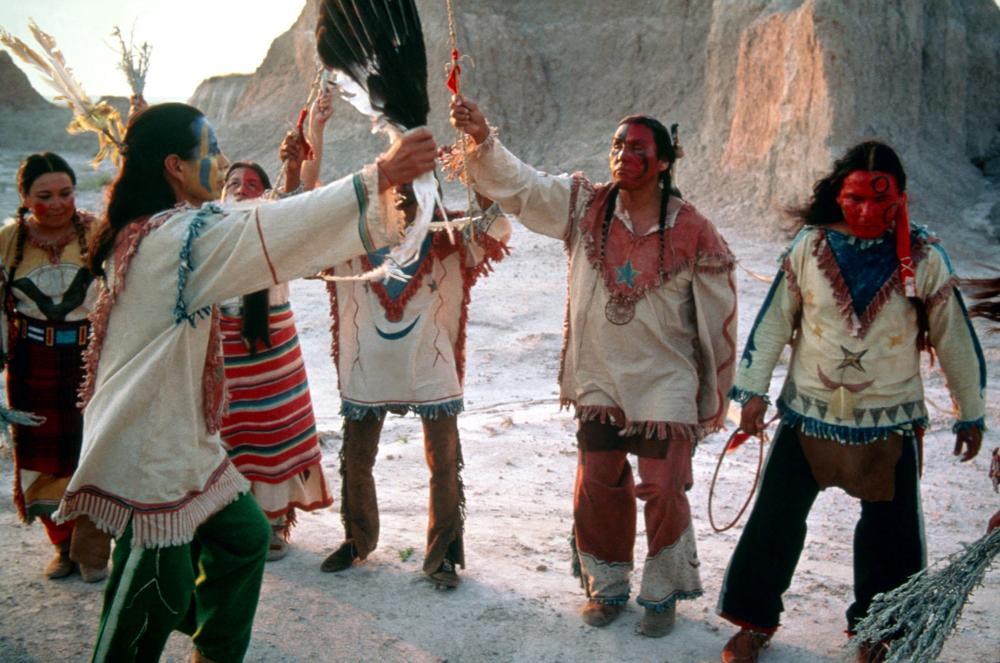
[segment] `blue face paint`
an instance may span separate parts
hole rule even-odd
[[[199,182],[206,192],[215,193],[213,178],[213,166],[217,166],[217,158],[221,153],[217,138],[213,128],[206,118],[203,116],[196,119],[192,125],[192,130],[195,136],[199,138],[199,144],[190,158],[199,158]]]

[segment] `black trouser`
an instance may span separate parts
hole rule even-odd
[[[719,614],[739,625],[771,632],[778,626],[783,606],[781,596],[788,589],[806,537],[806,519],[819,490],[802,450],[797,431],[791,427],[782,425],[771,449],[756,502],[726,572],[719,604]],[[902,454],[895,468],[895,491],[892,501],[872,502],[861,500],[861,514],[854,533],[854,586],[855,600],[846,613],[849,632],[864,617],[874,596],[897,587],[926,564],[918,481],[916,442],[912,436],[904,439]]]

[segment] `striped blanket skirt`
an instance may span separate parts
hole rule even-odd
[[[222,421],[221,438],[233,463],[245,477],[254,482],[278,484],[309,470],[314,470],[320,474],[321,453],[305,368],[290,306],[286,304],[270,307],[269,318],[271,348],[259,346],[256,354],[251,356],[240,335],[242,321],[240,317],[222,316],[221,323],[226,381],[229,392],[229,411]]]
[[[88,322],[49,322],[14,314],[10,324],[11,349],[7,367],[7,392],[9,407],[45,417],[45,422],[38,426],[12,425],[15,468],[14,500],[22,520],[29,522],[38,516],[48,515],[56,510],[71,476],[78,464],[82,441],[82,415],[77,406],[78,391],[83,375],[82,351],[87,343]]]

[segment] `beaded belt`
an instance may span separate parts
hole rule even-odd
[[[83,346],[87,344],[89,332],[89,325],[85,320],[78,323],[62,323],[58,325],[47,324],[19,316],[14,321],[19,338],[46,345],[50,347],[55,346]]]

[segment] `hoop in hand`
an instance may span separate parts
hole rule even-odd
[[[764,426],[758,438],[759,442],[759,451],[758,462],[754,478],[753,486],[741,508],[730,523],[721,528],[716,524],[713,512],[713,500],[718,476],[725,456],[743,444],[751,436],[738,427],[729,438],[719,456],[711,481],[708,499],[708,514],[710,525],[716,533],[722,533],[734,527],[739,521],[751,502],[758,486],[760,479],[764,456],[764,447],[767,441],[766,429],[779,417],[775,415]]]

